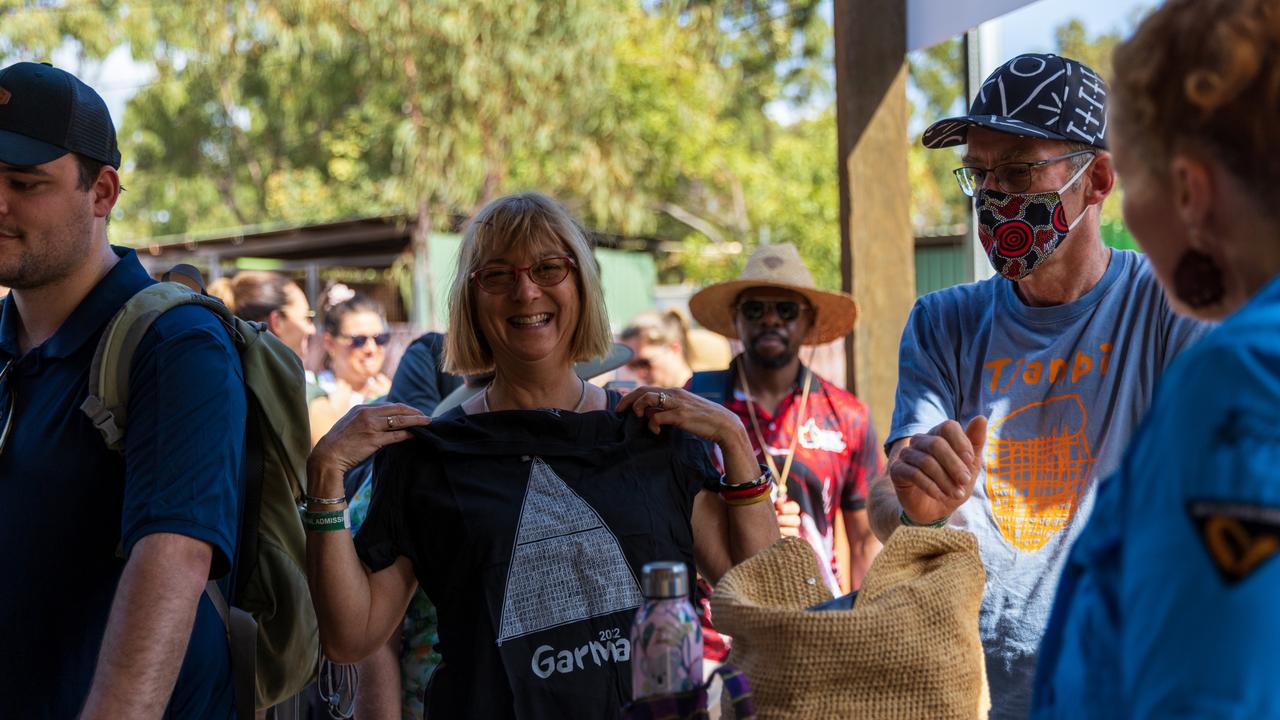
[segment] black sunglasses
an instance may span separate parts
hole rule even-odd
[[[746,300],[738,304],[738,310],[747,321],[757,321],[763,318],[770,309],[774,312],[781,321],[788,322],[795,321],[808,306],[796,301],[776,301]]]
[[[390,339],[390,334],[386,332],[374,335],[348,335],[339,336],[350,341],[352,346],[358,348],[362,348],[371,340],[381,347],[387,345]]]

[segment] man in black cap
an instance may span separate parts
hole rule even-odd
[[[9,586],[0,596],[6,648],[0,655],[0,718],[231,718],[233,698],[227,637],[219,614],[203,591],[207,581],[227,575],[234,553],[241,493],[246,401],[239,357],[220,321],[209,311],[188,304],[163,314],[143,337],[131,364],[127,430],[122,454],[111,450],[80,407],[87,395],[90,363],[103,330],[119,308],[140,289],[153,283],[133,252],[108,245],[106,225],[120,194],[120,154],[108,110],[98,94],[69,73],[42,64],[20,63],[0,70],[0,284],[13,289],[0,302],[0,481],[12,509],[0,527],[0,572]]]
[[[1052,55],[1027,54],[1016,57],[995,71],[983,84],[968,115],[939,121],[925,131],[922,142],[931,149],[967,145],[955,177],[976,206],[979,238],[997,275],[987,280],[931,293],[917,301],[902,337],[896,405],[887,444],[890,470],[871,484],[870,511],[873,529],[883,540],[899,525],[963,528],[977,534],[988,576],[980,621],[995,719],[1027,717],[1038,647],[1068,548],[1088,517],[1098,479],[1111,473],[1148,402],[1154,383],[1171,359],[1204,331],[1202,326],[1173,314],[1143,256],[1108,248],[1101,242],[1100,209],[1115,183],[1107,146],[1106,83],[1080,62]]]

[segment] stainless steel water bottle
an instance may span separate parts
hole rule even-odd
[[[641,586],[646,599],[635,615],[631,631],[633,699],[651,696],[680,693],[702,686],[703,637],[698,615],[689,599],[690,578],[685,564],[678,562],[652,562],[643,566]]]

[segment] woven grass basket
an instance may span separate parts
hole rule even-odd
[[[816,556],[804,540],[787,537],[728,572],[719,583],[711,600],[716,627],[734,637],[730,660],[748,675],[760,720],[783,718],[790,720],[844,718],[883,720],[985,720],[990,706],[977,618],[986,578],[974,535],[962,531],[903,527],[895,531],[869,570],[852,611],[809,612],[804,609],[832,597],[819,578]]]

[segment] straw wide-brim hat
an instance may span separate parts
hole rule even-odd
[[[792,243],[761,245],[752,254],[738,279],[714,284],[703,289],[689,299],[690,313],[704,327],[729,338],[739,339],[734,323],[734,303],[741,292],[753,288],[770,287],[793,291],[803,295],[816,312],[816,321],[805,339],[803,344],[822,344],[841,338],[853,329],[858,313],[857,303],[850,295],[821,290],[816,287],[812,275]]]
[[[813,549],[801,538],[785,538],[729,570],[716,586],[710,602],[716,629],[734,638],[728,662],[743,672],[749,681],[759,720],[826,720],[830,718],[873,718],[877,720],[986,720],[990,703],[978,619],[986,578],[975,535],[959,530],[902,527],[894,531],[870,567],[851,610],[812,611],[807,608],[830,599]]]

